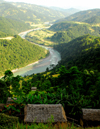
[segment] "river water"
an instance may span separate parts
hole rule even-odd
[[[30,75],[34,73],[38,73],[45,72],[47,67],[50,69],[51,67],[51,65],[55,65],[56,66],[61,59],[61,57],[60,53],[52,48],[47,47],[40,45],[38,46],[44,47],[49,50],[50,53],[49,56],[36,62],[34,63],[36,64],[32,64],[19,69],[18,70],[14,72],[14,76],[18,75],[25,76]],[[40,28],[36,28],[38,29],[27,30],[29,31],[21,32],[19,35],[23,38],[25,38],[26,34],[34,30],[34,31],[37,30],[42,29]]]

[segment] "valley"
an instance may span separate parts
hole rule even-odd
[[[25,76],[30,75],[34,73],[34,74],[38,73],[45,72],[47,68],[49,69],[53,68],[50,66],[55,65],[53,67],[58,64],[58,63],[61,59],[60,53],[55,50],[52,48],[51,48],[44,46],[38,45],[41,47],[45,48],[47,52],[48,49],[49,51],[48,56],[45,58],[35,62],[35,63],[30,64],[25,67],[11,71],[14,72],[14,76],[18,75]],[[22,38],[26,38],[27,40],[26,36],[28,32],[29,34],[33,32],[34,34],[35,31],[40,31],[38,32],[41,36],[41,32],[42,28],[41,27],[40,30],[38,29],[40,28],[37,29],[35,29],[27,31],[23,32],[19,34]],[[37,43],[36,41],[35,44]],[[31,32],[29,31],[33,31]]]
[[[71,8],[72,9],[63,9],[56,7],[45,7],[38,5],[20,2],[7,2],[3,0],[0,3],[0,76],[2,76],[0,79],[0,103],[5,105],[3,108],[0,108],[0,128],[8,129],[10,128],[15,129],[24,128],[42,128],[44,129],[55,128],[54,124],[50,121],[48,127],[47,124],[41,124],[41,127],[37,124],[33,123],[33,124],[24,123],[24,109],[25,105],[30,104],[61,104],[64,108],[68,123],[65,129],[68,128],[82,129],[88,127],[98,129],[100,128],[100,121],[96,121],[94,116],[89,117],[89,121],[83,119],[83,109],[100,109],[100,9],[79,10]],[[17,125],[11,121],[8,120],[11,116],[18,117]],[[12,98],[14,102],[6,105],[8,97]],[[7,120],[3,119],[2,121],[2,113],[8,115]],[[31,90],[34,86],[37,90],[35,91]],[[61,126],[64,125],[60,123]]]

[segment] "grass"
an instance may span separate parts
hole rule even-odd
[[[70,125],[66,123],[60,123],[54,124],[50,123],[46,124],[40,123],[38,124],[34,123],[30,125],[29,124],[25,124],[21,123],[22,124],[18,123],[16,128],[14,125],[12,129],[100,129],[100,125],[99,127],[90,127],[86,128],[78,127],[74,126],[74,124]]]
[[[48,39],[51,37],[55,34],[55,32],[45,29],[34,31],[29,33],[29,32],[27,36],[30,37],[30,40],[32,38],[32,40],[34,43],[42,44],[46,46],[51,46],[54,45],[54,42],[53,42]],[[33,38],[32,38],[33,37]]]

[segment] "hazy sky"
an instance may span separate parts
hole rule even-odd
[[[22,2],[35,4],[39,5],[48,6],[54,6],[58,7],[71,8],[86,9],[100,8],[100,0],[6,0],[4,1],[18,2]]]

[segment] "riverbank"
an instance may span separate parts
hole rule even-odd
[[[25,67],[20,67],[22,68],[17,68],[13,70],[10,70],[14,73],[19,70]],[[33,65],[38,63],[40,61],[37,61],[33,63],[27,65],[26,67],[29,66]]]
[[[52,64],[57,65],[57,64],[61,59],[60,53],[55,50],[51,47],[48,47],[34,43],[30,42],[30,43],[41,46],[42,47],[43,47],[49,51],[45,57],[46,58],[43,58],[35,62],[29,64],[23,67],[19,68],[18,68],[11,70],[13,72],[14,76],[20,75],[24,77],[25,76],[30,75],[34,73],[34,74],[39,73],[46,71],[47,66],[49,69]],[[21,36],[23,38],[24,38],[26,34],[30,31],[34,31],[33,30],[29,30],[27,31],[19,33],[22,34],[18,36]],[[36,30],[35,28],[34,32]],[[39,29],[38,27],[37,29]],[[1,77],[3,77],[2,75]]]

